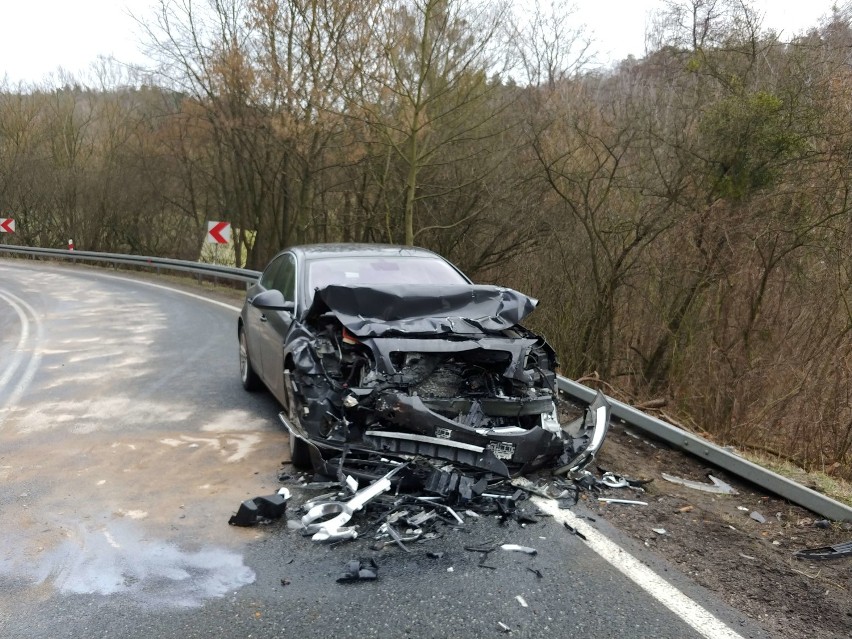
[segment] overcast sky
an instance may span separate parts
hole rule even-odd
[[[74,74],[84,71],[101,55],[112,55],[124,62],[144,62],[139,45],[139,28],[130,16],[131,12],[140,17],[150,15],[155,0],[3,0],[0,22],[0,79],[5,75],[12,82],[41,80],[61,67]],[[576,0],[579,18],[596,35],[603,60],[620,60],[632,53],[638,57],[644,54],[644,34],[648,12],[662,5],[662,0]],[[765,26],[781,30],[788,36],[818,24],[820,17],[828,13],[837,0],[759,0],[754,4],[766,14]]]

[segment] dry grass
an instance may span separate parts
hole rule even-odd
[[[843,479],[833,477],[823,472],[817,471],[808,472],[788,461],[751,451],[741,451],[742,456],[750,461],[766,468],[796,482],[832,498],[847,505],[852,506],[852,483]]]

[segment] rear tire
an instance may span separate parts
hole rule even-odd
[[[262,384],[260,379],[253,367],[249,357],[247,342],[244,328],[240,326],[238,331],[239,345],[239,355],[240,377],[243,388],[247,391],[252,392],[258,390]]]

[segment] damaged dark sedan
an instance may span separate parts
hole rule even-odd
[[[249,291],[238,324],[241,380],[247,391],[266,385],[285,409],[280,418],[290,432],[292,462],[299,467],[316,467],[323,457],[342,451],[400,457],[420,456],[465,465],[506,477],[548,465],[564,472],[579,470],[594,457],[608,429],[609,407],[602,395],[567,423],[560,423],[555,353],[544,339],[520,325],[538,302],[516,290],[475,284],[439,255],[420,248],[353,244],[293,247],[277,255]]]

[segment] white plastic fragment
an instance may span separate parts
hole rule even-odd
[[[511,628],[507,625],[502,622],[498,622],[498,625],[501,630],[506,633],[510,633],[511,632]]]
[[[291,496],[291,494],[288,488],[286,487],[281,487],[277,492],[278,495],[282,496],[286,499],[284,500],[289,500]]]
[[[347,486],[351,492],[356,493],[358,490],[358,481],[350,475],[347,475],[345,481]]]
[[[607,472],[603,474],[601,481],[604,485],[610,488],[619,488],[628,487],[629,485],[628,481],[622,477],[614,475],[612,472]]]
[[[464,521],[453,509],[448,506],[444,506],[447,511],[461,524],[463,525]]]
[[[447,572],[451,572],[450,573],[454,572],[454,566],[453,568],[452,566],[447,568]]]
[[[504,544],[500,546],[502,550],[509,551],[519,552],[533,556],[537,555],[537,550],[530,547],[513,544]]]
[[[653,528],[652,531],[660,535],[666,535],[668,531],[664,528]]]
[[[338,541],[357,538],[357,532],[354,527],[345,527],[354,513],[362,509],[366,503],[391,488],[390,477],[396,472],[395,468],[389,473],[358,492],[347,502],[328,502],[314,506],[302,517],[302,523],[306,534],[312,534],[312,541]],[[325,517],[336,514],[333,518],[317,523]]]
[[[610,498],[605,498],[599,497],[598,502],[611,503],[625,504],[632,505],[639,505],[646,506],[649,504],[644,501],[622,499]]]
[[[739,493],[731,486],[723,481],[711,475],[707,477],[712,481],[712,485],[701,482],[689,480],[664,473],[660,474],[664,480],[687,487],[706,492],[718,494],[730,494],[735,495]]]
[[[516,598],[517,602],[519,602],[522,607],[527,608],[528,604],[524,598],[520,595],[516,596]]]

